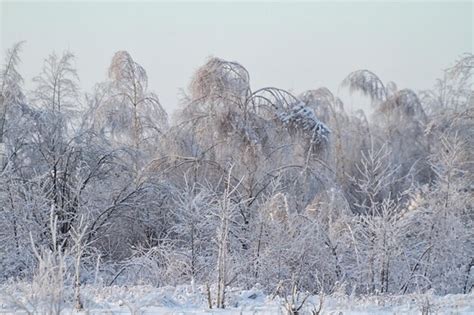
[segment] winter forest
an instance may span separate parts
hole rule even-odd
[[[19,42],[7,51],[1,67],[0,85],[0,296],[5,298],[3,304],[29,314],[60,314],[66,307],[79,311],[91,307],[86,296],[95,288],[151,287],[155,288],[187,286],[203,301],[202,309],[230,308],[233,304],[232,288],[247,290],[258,288],[265,296],[281,299],[282,309],[289,314],[300,314],[309,295],[318,296],[324,312],[323,296],[400,296],[429,293],[440,296],[451,294],[472,295],[474,280],[474,219],[473,198],[474,94],[472,88],[474,57],[471,53],[460,54],[433,83],[432,90],[417,91],[404,88],[366,69],[356,69],[341,80],[341,88],[370,100],[372,112],[346,110],[340,98],[323,86],[296,95],[278,87],[252,86],[252,76],[242,63],[211,57],[203,62],[183,88],[178,109],[168,114],[160,103],[160,89],[148,85],[148,73],[128,51],[117,51],[110,60],[107,75],[89,91],[80,90],[73,52],[47,55],[41,72],[33,80],[34,89],[26,90],[20,70],[24,42]],[[321,314],[316,305],[310,314]],[[429,302],[422,310],[428,315]]]

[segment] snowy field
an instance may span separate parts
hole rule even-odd
[[[225,310],[208,309],[206,296],[202,287],[194,290],[189,286],[155,288],[147,286],[120,287],[116,286],[99,288],[90,286],[84,287],[81,293],[85,310],[79,313],[72,311],[71,304],[66,303],[57,308],[57,303],[51,303],[51,298],[40,294],[28,293],[28,286],[16,285],[2,287],[0,295],[0,314],[51,314],[58,310],[63,314],[148,314],[171,315],[204,314],[246,315],[287,314],[284,308],[285,301],[279,297],[273,298],[266,296],[259,290],[232,290],[228,292],[227,306]],[[320,314],[467,314],[474,314],[474,294],[468,295],[450,295],[439,297],[431,295],[382,296],[361,297],[357,298],[348,296],[324,296]],[[319,306],[319,296],[312,296],[306,302],[299,314],[309,314]],[[66,296],[62,297],[66,300],[71,300]]]

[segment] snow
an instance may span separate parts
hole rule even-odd
[[[283,307],[284,301],[281,297],[272,298],[262,293],[259,289],[243,290],[235,288],[227,290],[227,308],[222,310],[218,309],[208,309],[204,286],[200,286],[195,289],[191,286],[184,286],[155,288],[151,286],[111,286],[107,287],[91,286],[84,286],[81,291],[85,310],[81,312],[73,311],[70,303],[64,303],[61,314],[140,314],[181,315],[196,314],[249,315],[286,314]],[[400,296],[380,296],[354,297],[342,295],[324,296],[323,301],[322,314],[329,314],[359,315],[366,314],[421,314],[424,308],[439,314],[474,314],[474,294],[465,295],[456,295],[436,296],[429,294],[416,294]],[[20,284],[10,284],[0,287],[0,314],[28,314],[18,305],[29,305],[26,309],[35,314],[49,313],[46,307],[27,303],[34,292],[27,294],[20,294]],[[310,296],[300,314],[311,314],[311,310],[319,305],[319,296]]]
[[[289,110],[287,110],[278,114],[278,118],[285,124],[292,124],[298,126],[302,129],[311,133],[313,140],[317,141],[321,141],[322,138],[326,142],[330,133],[330,129],[322,122],[317,118],[315,113],[313,109],[307,106],[302,102],[298,103],[300,104],[295,105]]]

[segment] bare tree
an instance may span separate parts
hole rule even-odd
[[[146,142],[160,134],[164,133],[167,128],[167,115],[160,103],[156,94],[148,91],[148,77],[144,68],[132,59],[131,55],[125,51],[117,51],[113,57],[108,72],[110,81],[106,88],[107,95],[97,109],[96,115],[100,123],[100,127],[108,132],[116,140],[126,144],[130,143],[137,153]]]
[[[17,69],[17,67],[20,62],[20,53],[24,42],[17,42],[12,48],[7,51],[5,62],[2,67],[0,74],[1,87],[0,92],[0,170],[2,170],[6,161],[6,151],[4,138],[5,132],[8,107],[22,101],[24,97],[22,91],[21,86],[23,79]]]

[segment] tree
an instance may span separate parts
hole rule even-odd
[[[78,91],[78,78],[76,70],[72,66],[74,56],[71,52],[66,52],[60,57],[53,53],[45,60],[41,74],[33,79],[37,86],[34,92],[33,100],[36,105],[34,132],[32,141],[38,155],[37,160],[41,161],[42,171],[45,176],[41,185],[45,187],[44,196],[48,199],[58,217],[61,233],[57,241],[64,242],[63,236],[67,238],[71,225],[77,214],[77,201],[73,196],[73,188],[76,184],[77,174],[80,169],[81,151],[73,134],[73,120],[79,108]]]
[[[400,181],[393,191],[401,192],[409,186],[411,178],[415,176],[419,182],[428,182],[431,177],[428,164],[424,163],[429,153],[429,144],[424,132],[427,121],[427,116],[416,93],[409,89],[399,90],[394,82],[390,82],[384,85],[379,77],[367,70],[359,70],[351,73],[342,81],[342,86],[348,86],[351,92],[358,91],[369,97],[375,110],[373,118],[374,122],[372,134],[379,134],[378,142],[387,142],[390,149],[392,162],[399,162],[403,163],[397,173],[397,178],[409,178],[408,182]]]
[[[106,95],[102,102],[98,107],[96,112],[99,128],[104,132],[110,135],[112,139],[122,144],[128,144],[139,154],[140,149],[144,149],[147,143],[162,135],[167,130],[167,115],[160,103],[156,94],[148,91],[148,77],[144,68],[132,59],[131,55],[125,51],[119,51],[114,54],[108,70],[109,81],[104,86]]]
[[[6,152],[4,136],[5,138],[7,115],[9,108],[22,102],[24,97],[21,86],[23,79],[17,69],[18,64],[20,63],[20,59],[19,55],[23,46],[24,42],[17,42],[11,49],[7,50],[5,61],[0,73],[1,88],[0,91],[0,170],[2,170],[6,161]]]

